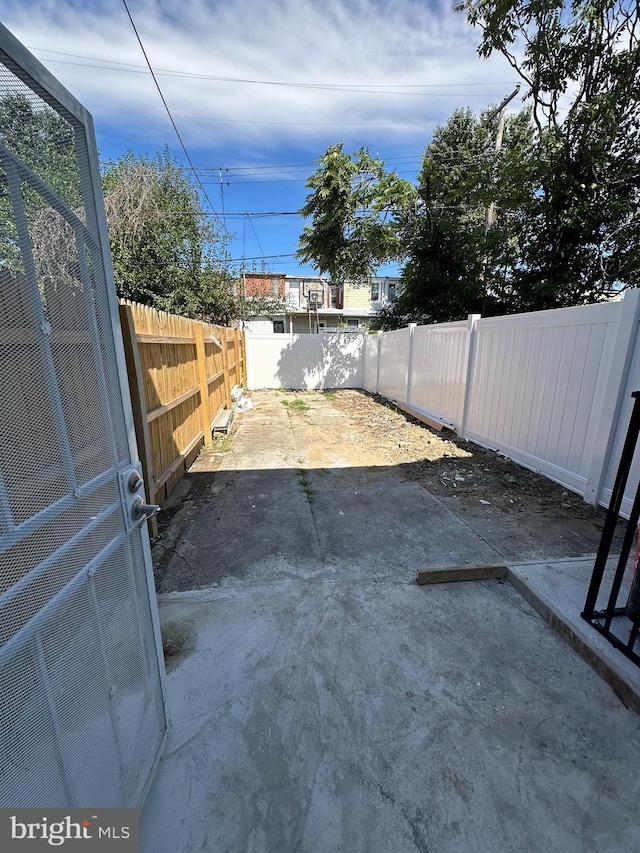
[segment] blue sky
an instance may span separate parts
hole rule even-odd
[[[157,78],[216,214],[234,235],[229,246],[231,257],[250,266],[262,256],[269,271],[312,273],[293,258],[303,221],[295,213],[305,201],[305,180],[328,145],[343,140],[347,152],[364,146],[409,180],[415,179],[423,150],[436,126],[443,123],[457,106],[479,110],[512,91],[517,76],[500,56],[481,61],[476,52],[479,35],[452,7],[453,2],[395,0],[229,0],[225,4],[207,0],[126,0]],[[148,70],[121,0],[82,3],[77,0],[4,1],[2,22],[93,113],[101,156],[114,159],[128,150],[152,155],[167,144],[180,164],[188,165]]]

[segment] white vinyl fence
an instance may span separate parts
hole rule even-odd
[[[250,389],[269,388],[283,388],[313,390],[329,388],[362,388],[362,365],[363,333],[338,333],[300,334],[293,335],[275,334],[246,334],[247,359],[247,382]]]
[[[640,389],[640,291],[632,290],[622,301],[485,319],[472,314],[466,321],[409,328],[375,335],[352,335],[248,336],[248,374],[250,387],[292,387],[296,388],[361,387],[446,426],[478,444],[499,451],[532,470],[539,471],[596,504],[608,504],[631,409],[631,391]],[[640,454],[636,455],[622,509],[628,515],[640,474]]]

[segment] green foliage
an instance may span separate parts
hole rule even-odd
[[[419,192],[423,204],[416,216],[407,218],[403,232],[408,248],[408,261],[402,273],[404,291],[396,306],[378,319],[378,325],[389,328],[414,320],[422,322],[457,319],[472,311],[493,314],[561,307],[607,299],[629,286],[640,286],[640,86],[640,7],[622,0],[510,0],[468,0],[462,5],[470,22],[482,30],[479,55],[487,57],[496,51],[502,53],[528,86],[529,109],[507,120],[502,151],[494,156],[495,122],[479,121],[468,112],[458,111],[437,131],[425,152]],[[493,200],[496,220],[485,235],[483,214]]]
[[[236,279],[226,260],[225,235],[204,212],[198,190],[166,150],[152,158],[130,154],[106,164],[102,178],[117,294],[165,310],[226,324],[259,311],[267,313],[275,307],[261,300],[249,303],[236,293]],[[0,140],[43,181],[83,220],[85,216],[72,127],[66,120],[23,95],[11,95],[0,99]],[[23,182],[22,188],[36,268],[43,287],[79,286],[75,235],[62,217],[33,189]],[[0,267],[21,272],[23,268],[6,176],[0,169]]]
[[[497,51],[505,57],[526,83],[537,132],[534,157],[537,168],[537,190],[530,198],[522,231],[522,269],[518,277],[526,308],[552,307],[602,299],[625,287],[640,285],[640,258],[637,251],[640,229],[638,207],[640,196],[640,8],[627,0],[574,0],[571,4],[558,0],[468,0],[458,8],[466,9],[468,21],[482,30],[479,54],[485,58]]]
[[[298,398],[293,400],[285,400],[281,401],[282,405],[286,407],[289,410],[297,411],[301,413],[305,413],[309,411],[310,407],[303,399]]]
[[[394,173],[385,172],[383,161],[372,157],[364,147],[351,156],[343,151],[343,143],[330,146],[319,161],[319,169],[307,180],[307,188],[311,190],[300,213],[306,218],[311,218],[311,224],[306,224],[299,241],[297,256],[302,262],[311,262],[319,268],[321,274],[328,273],[332,281],[341,282],[348,278],[355,281],[365,279],[384,263],[398,257],[402,250],[398,235],[397,225],[399,212],[412,205],[416,192],[410,183],[401,179]]]
[[[284,301],[265,297],[247,300],[237,284],[237,275],[226,258],[225,234],[204,212],[199,193],[190,179],[166,150],[152,158],[128,154],[103,168],[103,184],[115,279],[119,295],[171,312],[226,325],[235,320],[284,312]]]
[[[163,310],[194,315],[201,307],[200,291],[201,275],[209,264],[211,249],[220,239],[215,227],[205,216],[198,193],[192,183],[166,150],[152,158],[129,153],[118,160],[107,163],[103,171],[103,184],[114,274],[119,295]]]
[[[400,295],[396,303],[374,320],[375,328],[396,328],[412,321],[423,323],[457,320],[469,313],[495,314],[516,310],[520,302],[514,275],[520,263],[519,237],[524,216],[523,209],[534,190],[530,164],[533,129],[526,109],[505,121],[503,148],[499,156],[494,155],[497,118],[487,111],[479,118],[470,110],[458,109],[444,125],[435,129],[432,142],[425,148],[418,192],[422,202],[416,213],[405,217],[402,229],[408,259],[402,271]],[[495,219],[487,234],[485,225],[486,211],[492,201],[496,204]]]
[[[33,103],[23,94],[6,95],[0,102],[0,141],[58,194],[70,207],[75,208],[81,204],[79,175],[74,146],[73,130],[70,124],[52,110]],[[13,271],[22,270],[22,262],[17,242],[17,235],[5,172],[0,170],[0,224],[3,239],[0,243],[0,264]],[[31,222],[38,212],[48,207],[47,202],[34,190],[23,184],[22,189],[27,216]]]

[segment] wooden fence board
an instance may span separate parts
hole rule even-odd
[[[145,485],[149,501],[161,504],[182,477],[205,441],[211,442],[211,426],[223,408],[231,408],[230,390],[234,384],[243,384],[246,359],[244,333],[156,310],[136,303],[122,301],[121,312],[126,307],[131,324],[123,324],[123,334],[129,337],[129,345],[125,346],[132,397],[136,396],[139,410],[143,412],[148,444],[139,438],[139,454],[145,470]]]

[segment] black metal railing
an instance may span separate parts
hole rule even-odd
[[[628,579],[628,562],[640,516],[640,483],[638,487],[624,534],[620,553],[613,577],[605,609],[596,609],[598,597],[602,587],[618,521],[619,514],[640,432],[640,390],[632,393],[634,405],[605,521],[582,617],[617,648],[640,667],[640,654],[634,649],[640,629],[640,569],[634,573],[629,587],[624,583],[626,574]],[[620,600],[626,598],[623,605]]]

